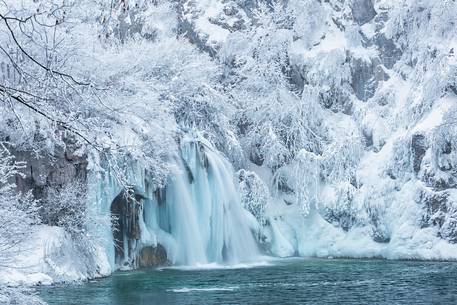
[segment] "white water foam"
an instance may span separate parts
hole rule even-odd
[[[223,269],[227,270],[232,269],[248,269],[252,268],[272,266],[275,264],[271,263],[279,259],[275,259],[268,257],[262,257],[266,260],[261,260],[256,262],[248,263],[229,264],[211,263],[206,264],[184,265],[177,265],[158,268],[158,270],[169,269],[186,271],[205,270],[219,270]]]
[[[205,292],[224,291],[233,291],[240,288],[238,287],[240,286],[231,286],[227,287],[219,287],[199,288],[187,288],[187,287],[176,289],[172,289],[166,290],[170,292],[180,293],[199,292]]]

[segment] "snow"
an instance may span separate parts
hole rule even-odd
[[[373,38],[375,36],[376,32],[376,25],[372,23],[365,23],[361,28],[361,30],[365,36],[365,37],[369,38]]]
[[[299,39],[293,44],[291,53],[296,54],[301,54],[302,58],[306,60],[307,59],[312,59],[316,57],[322,53],[326,53],[330,52],[334,50],[343,50],[346,48],[347,44],[344,34],[339,31],[334,31],[329,34],[315,46],[310,49],[305,50],[301,47]]]
[[[7,285],[35,285],[40,284],[47,285],[64,281],[69,282],[85,280],[94,276],[94,274],[86,273],[84,263],[80,258],[80,253],[72,246],[73,242],[68,234],[61,228],[42,225],[34,228],[35,230],[30,238],[22,242],[17,246],[17,250],[12,262],[7,268],[0,268],[0,284]],[[104,253],[99,251],[97,258],[100,269],[94,277],[110,275],[111,271],[108,267],[107,259]],[[98,266],[92,266],[94,269]]]
[[[204,16],[199,18],[198,18],[196,22],[197,29],[209,36],[208,37],[208,41],[211,43],[219,43],[225,41],[230,33],[229,30],[223,28],[217,25],[212,23],[208,20],[208,16]]]
[[[112,12],[101,2],[83,1],[67,12],[69,21],[61,24],[50,14],[39,14],[56,24],[57,46],[45,44],[37,24],[35,39],[53,54],[44,54],[24,36],[19,39],[39,61],[52,60],[52,65],[92,84],[81,88],[64,77],[56,77],[27,60],[16,62],[25,73],[34,76],[21,83],[1,75],[13,89],[9,94],[25,91],[44,98],[30,99],[42,113],[51,113],[53,119],[47,119],[21,105],[4,103],[0,106],[3,117],[0,123],[0,145],[6,140],[18,151],[55,155],[66,144],[55,136],[62,122],[88,136],[91,146],[80,139],[77,155],[88,157],[89,214],[109,216],[111,202],[127,184],[138,186],[147,194],[149,206],[141,210],[139,246],[163,245],[171,262],[185,268],[215,268],[231,266],[248,266],[263,259],[256,246],[259,242],[272,256],[363,257],[381,257],[391,259],[457,259],[456,230],[443,237],[439,223],[422,223],[430,212],[421,195],[424,190],[435,195],[448,194],[442,207],[432,213],[442,214],[451,230],[454,213],[446,209],[457,205],[455,186],[456,150],[455,110],[456,52],[455,5],[449,1],[382,0],[375,3],[378,17],[360,27],[350,17],[349,7],[339,1],[286,1],[252,10],[235,2],[212,0],[186,1],[179,10],[170,1],[129,1],[129,7],[140,7],[135,13],[125,11],[121,0]],[[110,223],[94,223],[86,230],[100,238],[89,255],[65,228],[46,225],[30,225],[32,236],[19,244],[11,265],[0,269],[0,284],[17,285],[50,284],[63,281],[79,281],[109,274],[121,266],[116,264]],[[20,5],[9,0],[0,6],[1,11],[25,17],[42,5],[29,0]],[[233,32],[215,23],[222,20],[231,27],[239,17],[226,12],[228,4],[233,5],[242,18],[244,28]],[[238,187],[235,174],[250,171],[258,188]],[[359,77],[364,90],[374,93],[362,101],[357,98],[355,79]],[[257,201],[243,203],[239,195],[242,191],[257,192]],[[177,31],[184,24],[198,36],[198,43]],[[161,207],[154,194],[159,188],[166,193],[165,207]],[[416,134],[424,135],[424,147],[413,147],[412,140]],[[48,187],[46,174],[35,174],[33,182]],[[13,43],[5,31],[0,38],[7,45]],[[188,130],[198,130],[199,137],[189,137]]]
[[[203,33],[208,36],[208,41],[211,43],[220,43],[225,41],[230,33],[230,30],[225,29],[220,26],[213,23],[210,20],[217,17],[222,11],[223,7],[223,3],[217,0],[204,0],[202,1],[196,1],[197,5],[196,10],[203,12],[202,14],[197,16],[196,21],[195,19],[196,30]]]
[[[456,100],[451,98],[444,98],[435,102],[437,106],[432,109],[412,130],[414,132],[431,132],[434,128],[438,127],[444,123],[443,119],[445,114],[451,109],[451,107],[455,105]]]
[[[284,238],[274,247],[284,247],[287,252],[274,252],[274,254],[283,257],[293,255],[295,250],[301,256],[306,257],[335,258],[340,257],[363,258],[408,259],[435,260],[456,260],[457,245],[450,244],[434,235],[433,228],[418,230],[415,224],[408,221],[409,216],[404,213],[406,206],[401,204],[397,210],[397,229],[389,243],[378,243],[373,241],[367,227],[359,227],[346,232],[328,223],[317,214],[312,213],[300,222],[289,217],[280,226],[281,230],[279,234]],[[289,249],[291,240],[298,240],[296,249]],[[401,224],[402,220],[408,220],[406,224]],[[290,230],[291,226],[295,230]]]

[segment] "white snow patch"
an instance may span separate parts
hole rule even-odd
[[[442,124],[444,115],[450,110],[453,105],[455,105],[455,100],[448,98],[444,98],[434,103],[438,105],[430,111],[413,129],[414,132],[428,132]]]
[[[8,268],[0,268],[0,284],[11,285],[35,285],[40,284],[47,285],[64,281],[76,281],[89,279],[90,275],[87,272],[87,266],[75,248],[70,236],[65,232],[63,228],[43,225],[33,227],[36,231],[32,234],[31,238],[21,243],[17,247],[17,254],[12,258],[12,262]],[[95,261],[99,270],[95,276],[105,276],[112,272],[105,253],[102,249],[98,249],[94,258]]]

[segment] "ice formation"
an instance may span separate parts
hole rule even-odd
[[[135,193],[142,193],[142,198],[135,204],[139,204],[138,223],[140,234],[132,243],[130,252],[127,245],[129,237],[124,229],[122,261],[116,261],[114,245],[110,226],[105,226],[103,234],[106,238],[105,248],[113,270],[123,266],[136,267],[139,252],[143,247],[162,245],[165,249],[170,264],[192,266],[212,263],[229,264],[254,261],[260,254],[253,233],[257,222],[242,205],[239,196],[238,187],[235,183],[233,168],[224,156],[214,148],[210,142],[198,135],[185,135],[181,141],[179,154],[171,156],[176,166],[164,189],[152,189],[148,181],[148,176],[140,166],[134,166],[130,174],[135,184]],[[100,213],[110,213],[110,205],[121,190],[112,178],[107,176],[99,185],[100,192],[96,205]]]

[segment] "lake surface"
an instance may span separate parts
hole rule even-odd
[[[198,305],[209,304],[428,304],[457,304],[457,262],[447,262],[389,261],[383,260],[309,259],[271,261],[272,265],[249,268],[234,268],[199,270],[188,270],[170,269],[124,272],[117,272],[110,277],[78,285],[61,285],[39,288],[41,297],[50,304],[67,305],[140,305],[194,304]]]

